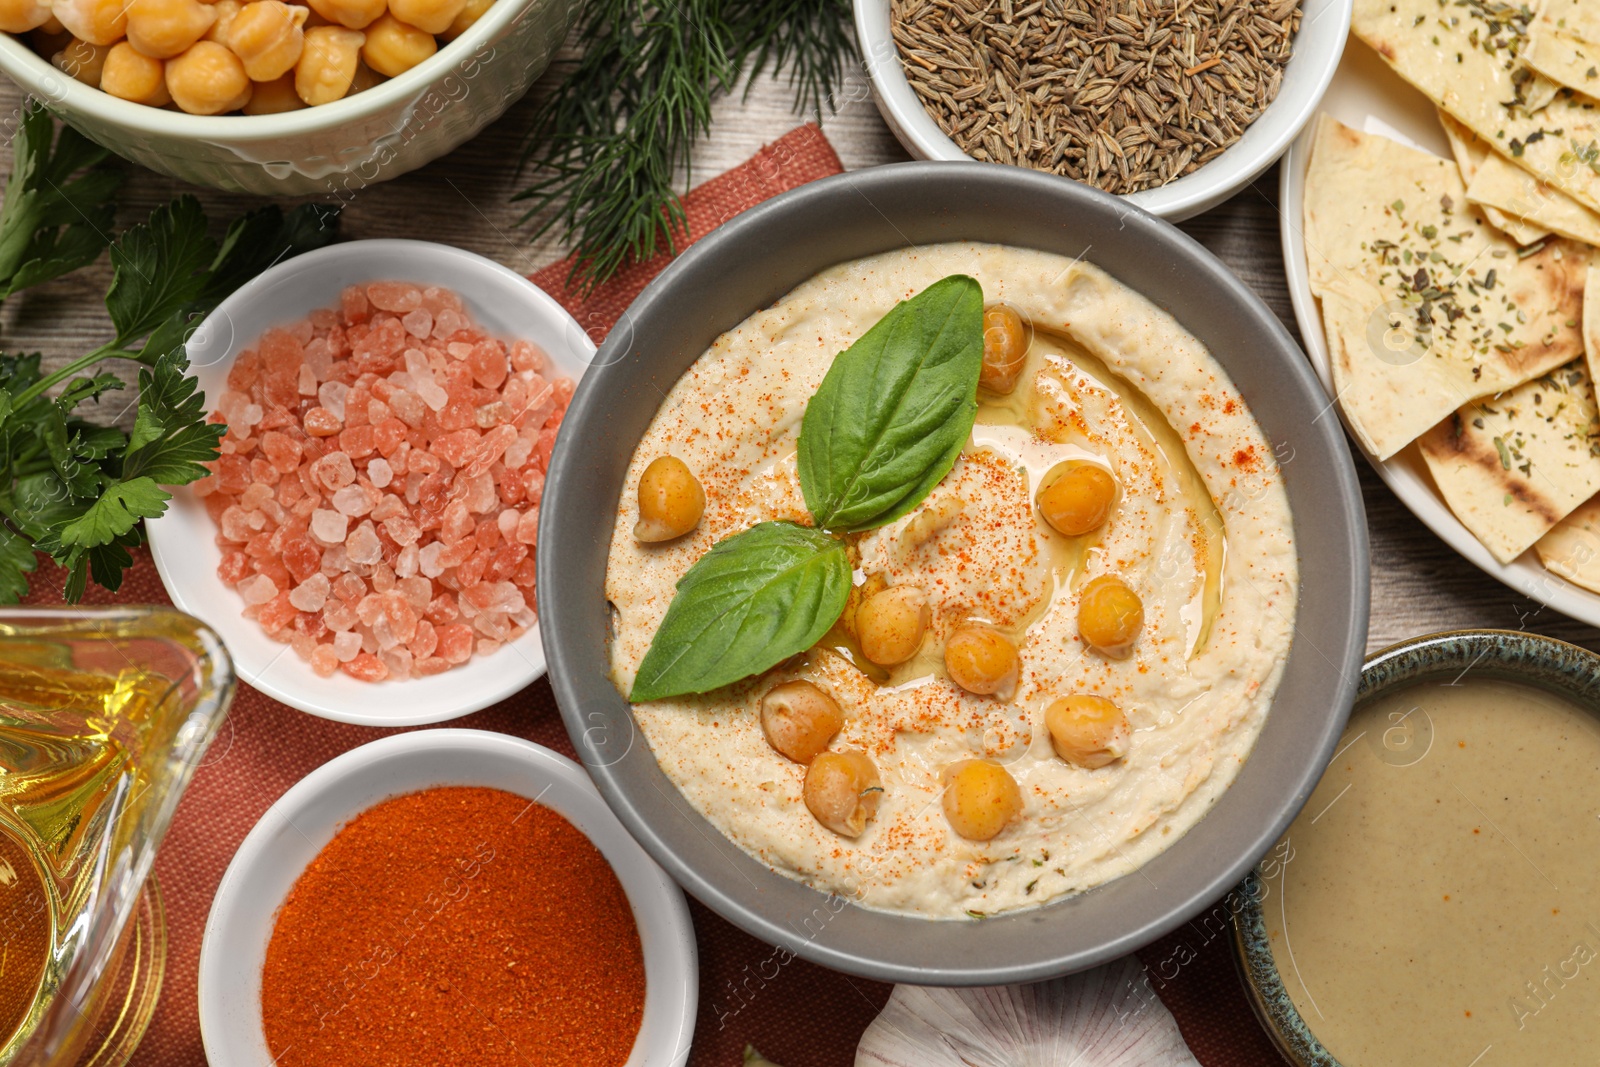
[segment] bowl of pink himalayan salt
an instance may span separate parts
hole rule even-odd
[[[242,680],[288,705],[324,718],[370,726],[409,726],[456,718],[508,697],[545,674],[534,582],[543,480],[566,406],[596,347],[576,321],[549,296],[514,271],[462,249],[416,240],[366,240],[334,245],[280,264],[239,289],[202,322],[186,347],[212,420],[228,426],[210,476],[175,491],[172,505],[147,528],[155,565],[174,604],[222,634]]]

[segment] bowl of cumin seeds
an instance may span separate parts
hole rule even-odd
[[[1311,118],[1337,67],[1348,34],[1353,0],[853,0],[856,28],[880,113],[909,153],[918,159],[987,162],[1029,167],[1095,186],[1169,221],[1180,221],[1214,206],[1243,188],[1275,162]]]

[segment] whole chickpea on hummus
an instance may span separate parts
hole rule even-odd
[[[635,717],[661,767],[692,805],[738,845],[778,871],[871,908],[935,918],[960,918],[1033,907],[1126,874],[1153,858],[1199,820],[1238,774],[1263,724],[1292,641],[1298,576],[1291,517],[1273,449],[1212,354],[1161,310],[1092,266],[1042,252],[959,242],[888,253],[828,269],[717,339],[673,387],[633,455],[611,542],[605,593],[615,610],[610,669],[621,692],[629,694],[684,576],[716,545],[761,523],[817,526],[800,478],[801,423],[836,359],[903,302],[958,274],[981,287],[983,352],[975,423],[953,466],[908,513],[863,532],[825,531],[845,545],[850,587],[844,609],[820,641],[759,674],[714,689],[634,703]]]

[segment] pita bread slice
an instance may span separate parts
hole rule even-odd
[[[1501,563],[1510,562],[1555,527],[1557,523],[1600,490],[1600,427],[1593,384],[1583,360],[1579,359],[1503,394],[1475,400],[1420,438],[1420,450],[1439,489],[1454,513]]]
[[[1527,42],[1527,8],[1469,0],[1441,5],[1440,0],[1354,0],[1352,30],[1408,81],[1488,143],[1502,150],[1513,163],[1592,209],[1600,210],[1600,108],[1589,98],[1571,93],[1560,93],[1544,108],[1530,112],[1547,80],[1523,67],[1517,55]]]
[[[1303,227],[1312,289],[1321,301],[1335,390],[1350,425],[1364,446],[1380,460],[1389,457],[1475,397],[1505,391],[1582,355],[1579,321],[1589,250],[1567,241],[1552,240],[1536,253],[1520,258],[1515,244],[1487,224],[1479,210],[1465,200],[1465,187],[1455,164],[1380,136],[1362,133],[1323,115],[1317,129],[1306,184]]]
[[[1529,30],[1529,44],[1522,57],[1528,65],[1553,80],[1594,97],[1600,97],[1600,5],[1593,0],[1543,0]]]
[[[1600,383],[1600,262],[1595,262],[1588,269],[1583,302],[1582,332],[1588,368],[1592,380]]]
[[[1512,214],[1508,215],[1497,206],[1485,204],[1471,196],[1472,185],[1483,167],[1494,155],[1490,148],[1473,133],[1447,113],[1441,110],[1438,115],[1463,178],[1467,183],[1467,196],[1481,207],[1487,220],[1521,246],[1530,245],[1547,236],[1551,232]]]
[[[1555,574],[1589,590],[1600,592],[1600,498],[1594,498],[1577,508],[1537,542],[1535,547],[1541,563]]]

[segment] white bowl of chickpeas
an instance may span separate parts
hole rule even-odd
[[[578,9],[576,0],[140,0],[0,0],[0,69],[84,135],[152,170],[200,185],[267,195],[331,195],[343,199],[369,184],[397,176],[440,157],[474,135],[522,95],[548,64]]]

